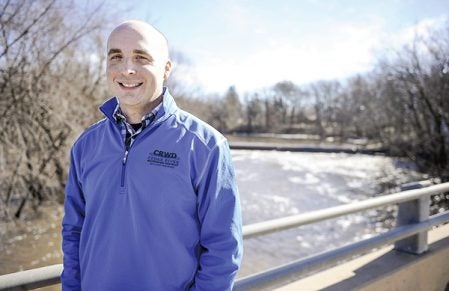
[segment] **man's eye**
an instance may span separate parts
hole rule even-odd
[[[123,58],[119,55],[114,55],[110,57],[110,60],[120,60]]]
[[[150,60],[147,58],[147,57],[139,55],[137,55],[136,58],[137,60],[148,61]]]

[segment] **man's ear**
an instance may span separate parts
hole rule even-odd
[[[164,81],[168,81],[166,80],[168,79],[172,69],[173,65],[172,61],[171,60],[167,60],[166,64],[165,65],[164,77]]]

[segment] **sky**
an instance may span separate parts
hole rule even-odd
[[[396,49],[412,40],[416,32],[424,33],[428,28],[442,26],[449,23],[449,0],[301,0],[191,0],[187,1],[163,0],[129,1],[114,0],[117,6],[129,10],[120,14],[117,20],[136,19],[144,20],[152,24],[166,36],[172,49],[181,54],[187,60],[178,65],[178,75],[186,85],[200,87],[204,93],[223,93],[231,86],[235,86],[238,92],[251,92],[269,87],[280,81],[289,80],[299,85],[319,80],[344,79],[359,73],[363,73],[371,70],[382,53],[388,50]]]

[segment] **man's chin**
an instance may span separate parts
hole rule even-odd
[[[120,104],[125,105],[131,106],[135,106],[142,102],[142,98],[139,96],[134,96],[124,95],[126,96],[120,95],[116,95],[120,103]]]

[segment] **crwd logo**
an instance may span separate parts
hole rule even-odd
[[[159,150],[154,150],[153,153],[154,156],[158,156],[160,157],[173,159],[177,159],[177,154],[172,152],[168,152]]]

